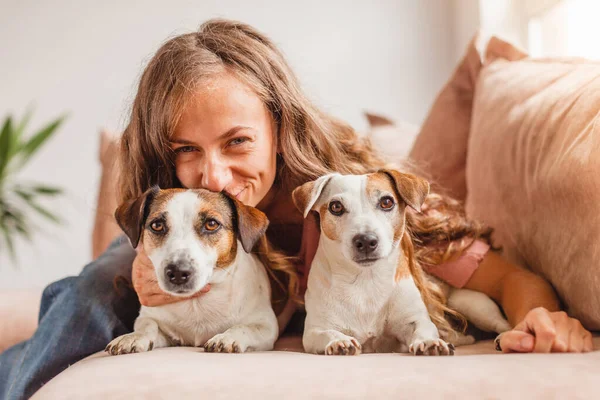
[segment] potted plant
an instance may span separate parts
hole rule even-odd
[[[12,260],[16,262],[16,257],[14,244],[16,237],[20,236],[28,240],[32,239],[32,229],[31,214],[37,214],[55,223],[61,223],[60,218],[42,205],[39,199],[60,195],[63,191],[59,188],[36,183],[26,183],[18,182],[14,179],[19,170],[24,167],[54,133],[55,133],[64,120],[63,116],[49,123],[33,135],[25,135],[24,133],[32,113],[28,113],[16,124],[11,116],[5,118],[0,133],[0,251],[8,251]]]

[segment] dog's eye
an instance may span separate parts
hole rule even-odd
[[[393,199],[394,198],[388,197],[390,196],[385,196],[380,199],[379,206],[382,210],[388,211],[392,209],[394,207],[395,203]]]
[[[150,227],[152,230],[153,231],[159,233],[163,232],[165,230],[165,226],[163,221],[157,220],[158,221],[153,221],[150,226]]]
[[[340,201],[331,201],[329,205],[329,211],[334,215],[339,216],[343,214],[345,210],[344,207]]]
[[[205,230],[211,232],[216,231],[220,226],[220,225],[216,220],[212,219],[208,219],[205,223],[204,226]]]

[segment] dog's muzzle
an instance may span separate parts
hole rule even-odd
[[[179,293],[185,293],[193,288],[193,282],[195,277],[193,268],[186,263],[169,263],[164,269],[165,281],[172,291]]]
[[[360,264],[369,264],[377,260],[379,257],[377,250],[379,243],[379,239],[377,235],[371,232],[368,232],[363,234],[358,234],[353,237],[352,242],[354,254],[353,260]]]

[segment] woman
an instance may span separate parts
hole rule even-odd
[[[121,152],[120,198],[124,201],[137,197],[150,186],[204,188],[216,191],[224,190],[244,202],[264,211],[271,222],[267,237],[288,255],[301,255],[300,271],[304,276],[316,249],[318,231],[314,218],[304,221],[291,202],[291,189],[328,172],[363,173],[377,169],[384,165],[368,144],[358,139],[352,128],[323,113],[307,100],[281,54],[269,39],[247,25],[223,20],[211,20],[201,26],[199,32],[178,36],[163,45],[145,69],[133,107],[130,122],[122,137]],[[64,279],[49,286],[43,294],[39,328],[31,339],[8,350],[0,356],[0,392],[3,398],[18,398],[32,395],[40,386],[69,365],[103,348],[112,338],[130,331],[139,307],[135,293],[117,282],[113,288],[114,277],[131,275],[141,304],[152,306],[177,301],[159,290],[150,261],[143,253],[137,254],[121,236],[99,258],[87,266],[79,276]],[[495,253],[483,250],[481,263],[454,263],[440,275],[449,282],[486,293],[500,303],[515,329],[503,335],[500,342],[503,351],[538,352],[591,351],[591,336],[578,322],[559,311],[559,303],[550,285],[538,277],[507,262]],[[278,317],[283,328],[294,312],[294,305],[290,302]]]

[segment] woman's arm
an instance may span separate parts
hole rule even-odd
[[[542,278],[535,274],[507,261],[504,257],[493,251],[488,251],[485,256],[465,286],[465,288],[483,292],[501,305],[511,325],[515,326],[524,319],[529,311],[537,307],[543,307],[550,311],[560,311],[560,305],[557,297],[551,285]]]
[[[535,274],[509,262],[497,253],[489,251],[464,287],[485,293],[500,304],[514,329],[503,334],[500,340],[500,346],[504,352],[563,352],[568,351],[573,352],[588,351],[592,350],[591,332],[585,330],[578,320],[569,318],[567,314],[560,310],[560,303],[551,285],[542,278]]]

